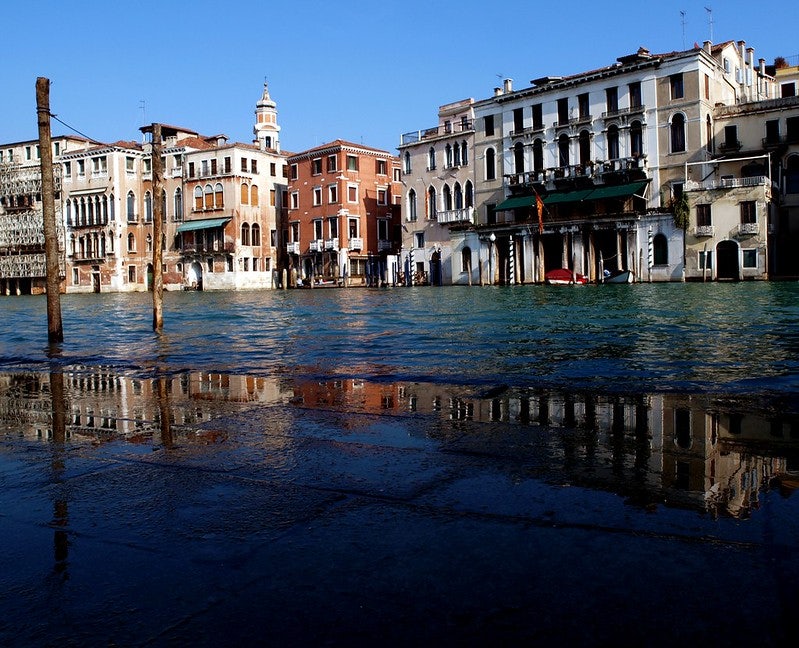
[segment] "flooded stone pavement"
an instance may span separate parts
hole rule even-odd
[[[798,636],[799,544],[799,412],[795,396],[575,392],[503,386],[483,387],[352,379],[310,380],[202,372],[153,375],[74,365],[49,374],[31,371],[0,374],[0,526],[5,543],[0,558],[0,645],[120,646],[510,644],[542,642],[577,645],[789,645]]]

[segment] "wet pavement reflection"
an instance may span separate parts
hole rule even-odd
[[[161,645],[406,643],[483,644],[558,640],[580,645],[672,645],[676,641],[783,646],[796,636],[799,564],[799,399],[787,394],[608,393],[332,378],[311,380],[202,372],[122,374],[110,368],[73,366],[61,371],[0,373],[0,518],[7,547],[0,558],[0,645]]]

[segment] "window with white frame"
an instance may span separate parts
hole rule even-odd
[[[347,192],[348,194],[347,198],[349,203],[358,203],[358,186],[354,184],[349,184],[347,188]]]
[[[313,187],[313,205],[318,206],[322,204],[322,187]],[[321,165],[321,159],[320,162]]]
[[[336,204],[339,202],[338,191],[338,184],[332,184],[328,186],[328,200],[329,204]]]

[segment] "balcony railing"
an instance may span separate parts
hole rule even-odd
[[[739,151],[742,147],[742,143],[737,140],[729,140],[722,142],[719,146],[719,148],[722,153],[727,152],[732,152]]]
[[[388,251],[392,249],[392,242],[389,240],[378,240],[378,251],[380,252],[384,251]]]
[[[326,251],[330,251],[332,250],[339,251],[339,239],[337,238],[327,239],[324,242],[324,246]]]
[[[438,222],[443,224],[452,223],[462,223],[473,222],[474,207],[471,207],[449,210],[438,212]]]
[[[323,239],[316,239],[310,241],[309,246],[309,250],[312,252],[320,252],[324,251],[325,247]]]
[[[441,125],[421,130],[408,132],[401,135],[401,145],[413,144],[426,139],[430,139],[445,135],[468,132],[474,130],[473,120],[466,120],[462,122],[458,121],[447,125]]]
[[[766,176],[755,176],[742,178],[728,177],[724,177],[714,180],[708,180],[701,182],[691,180],[685,181],[684,188],[687,191],[692,191],[716,189],[727,189],[751,187],[764,185],[768,185],[770,179]]]
[[[576,125],[589,123],[593,120],[593,116],[589,114],[575,117],[572,117],[565,121],[558,121],[553,124],[554,128],[557,129],[565,128],[571,126],[576,126]]]
[[[763,148],[767,149],[776,148],[785,143],[786,143],[786,138],[783,136],[777,135],[775,136],[766,137],[762,139],[762,144]]]
[[[611,119],[626,115],[642,113],[646,110],[644,105],[637,105],[624,108],[615,108],[601,113],[602,119]]]
[[[363,238],[349,238],[349,250],[363,250]]]
[[[185,243],[180,248],[181,253],[198,253],[221,252],[227,252],[232,253],[235,249],[235,244],[231,242],[213,241],[212,242],[202,243]]]
[[[738,226],[738,236],[746,236],[757,235],[759,232],[759,223],[755,222],[753,223],[740,223]]]
[[[694,236],[699,238],[704,237],[714,237],[714,226],[710,225],[704,225],[695,227],[694,232]]]
[[[300,254],[300,242],[291,242],[287,244],[286,248],[288,254]]]

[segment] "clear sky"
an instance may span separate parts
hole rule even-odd
[[[513,79],[515,89],[527,86],[531,79],[547,75],[568,75],[608,65],[643,46],[656,53],[685,49],[712,37],[712,41],[743,40],[770,64],[777,55],[799,63],[799,21],[788,3],[769,0],[716,2],[688,0],[637,3],[628,1],[581,2],[408,0],[311,2],[306,0],[192,0],[102,0],[2,0],[3,47],[0,51],[0,143],[36,139],[35,84],[38,75],[51,79],[51,112],[81,133],[104,142],[140,139],[139,126],[156,121],[188,128],[205,135],[224,133],[233,141],[252,142],[253,111],[266,79],[278,107],[282,149],[295,152],[340,138],[395,152],[401,133],[436,125],[438,105],[466,98],[486,99],[505,76]],[[53,135],[69,134],[69,129],[54,121]]]

